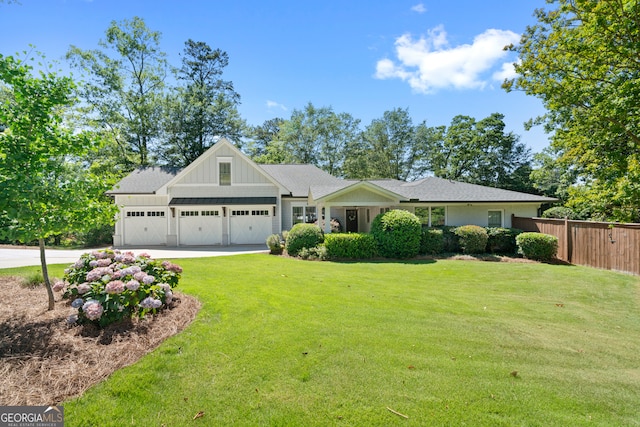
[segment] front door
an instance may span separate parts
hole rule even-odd
[[[357,233],[358,231],[358,211],[355,209],[347,209],[346,212],[346,232],[350,232]]]

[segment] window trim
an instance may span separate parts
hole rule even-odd
[[[490,227],[499,227],[503,228],[504,226],[504,209],[488,209],[487,214],[487,226]],[[491,225],[489,220],[491,212],[499,212],[500,214],[500,225],[496,226],[497,225]]]
[[[233,157],[217,157],[218,183],[219,186],[229,186],[233,185]],[[222,164],[229,164],[228,179],[228,183],[223,183],[222,178]]]

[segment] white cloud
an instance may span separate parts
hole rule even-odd
[[[512,79],[516,77],[517,73],[515,72],[514,63],[512,62],[503,63],[501,69],[498,71],[494,72],[492,76],[494,80],[501,82],[507,79]]]
[[[286,106],[284,105],[271,100],[267,100],[266,103],[267,108],[269,109],[273,109],[275,108],[283,110],[281,111],[286,111],[288,110]]]
[[[411,10],[420,14],[425,13],[427,10],[423,3],[420,3],[416,5],[412,7],[411,6]]]
[[[414,40],[410,34],[401,35],[395,42],[397,61],[382,59],[377,62],[375,77],[381,79],[398,78],[409,83],[413,90],[423,93],[432,93],[440,89],[452,88],[457,89],[480,89],[486,86],[487,73],[496,67],[497,63],[507,55],[504,46],[519,41],[519,35],[511,31],[489,29],[475,37],[472,44],[464,44],[452,47],[449,44],[446,31],[441,25],[428,31],[426,35]],[[502,70],[494,73],[493,77],[502,76],[510,69],[502,64]]]

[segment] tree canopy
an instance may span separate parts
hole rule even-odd
[[[640,106],[640,3],[634,0],[601,1],[595,0],[549,0],[550,8],[536,10],[537,24],[527,28],[519,45],[510,48],[519,54],[519,61],[515,66],[518,76],[504,83],[506,90],[520,90],[541,99],[548,112],[531,123],[543,123],[552,134],[552,146],[559,156],[558,160],[577,174],[577,185],[570,190],[568,203],[590,211],[590,216],[597,219],[640,222]]]
[[[51,235],[69,231],[82,231],[99,224],[112,222],[116,207],[103,195],[113,183],[92,174],[85,164],[78,161],[97,143],[89,132],[78,132],[65,125],[65,111],[77,102],[74,96],[74,84],[70,77],[62,77],[53,72],[42,71],[35,77],[31,66],[13,57],[0,55],[0,82],[4,87],[5,101],[0,104],[0,121],[5,127],[0,136],[0,214],[4,227],[0,228],[0,237],[14,239],[25,243],[35,240],[40,241],[42,268],[49,295],[49,309],[53,309],[53,296],[48,278],[44,253],[44,239]]]

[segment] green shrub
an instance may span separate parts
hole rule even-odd
[[[114,225],[101,225],[103,226],[98,226],[87,231],[79,234],[78,237],[79,242],[74,243],[81,243],[85,245],[90,247],[94,246],[98,246],[106,244],[110,245],[113,244]]]
[[[404,210],[392,210],[377,216],[372,223],[371,228],[371,232],[376,242],[379,254],[388,258],[410,258],[415,257],[418,253],[420,248],[421,230],[421,224],[419,219],[414,214]]]
[[[438,228],[442,229],[443,237],[443,251],[446,253],[457,253],[461,251],[459,241],[459,237],[454,233],[457,227],[453,226],[443,226]]]
[[[560,206],[556,206],[545,210],[542,214],[542,218],[549,218],[562,219],[567,218],[571,220],[579,219],[577,214],[571,208],[567,207]]]
[[[487,252],[503,254],[515,254],[517,251],[516,236],[523,232],[521,230],[512,228],[492,227],[487,227],[486,230],[488,235]]]
[[[282,254],[283,250],[283,246],[281,242],[282,242],[280,236],[277,234],[273,234],[269,236],[268,236],[266,240],[266,244],[269,249],[271,254],[278,255]]]
[[[298,256],[299,252],[304,248],[313,248],[324,242],[323,233],[319,227],[312,224],[299,223],[294,225],[287,235],[285,246],[287,253],[292,256]]]
[[[466,225],[455,228],[457,229],[453,232],[459,237],[459,244],[464,254],[475,254],[484,253],[487,245],[488,237],[487,231],[482,227],[475,225]]]
[[[325,235],[325,240],[324,244],[327,250],[327,254],[330,259],[369,259],[377,256],[377,248],[375,239],[372,234],[356,233],[351,233],[347,234],[331,234]]]
[[[300,250],[298,255],[305,260],[316,260],[323,261],[328,259],[326,247],[322,244],[316,247],[308,248],[303,248]]]
[[[434,228],[423,228],[421,233],[420,248],[419,253],[423,255],[432,255],[439,254],[444,252],[444,238],[442,229]]]
[[[542,233],[528,232],[519,234],[516,238],[516,240],[518,247],[518,252],[527,258],[535,260],[548,261],[556,257],[558,248],[558,238],[554,236]]]

